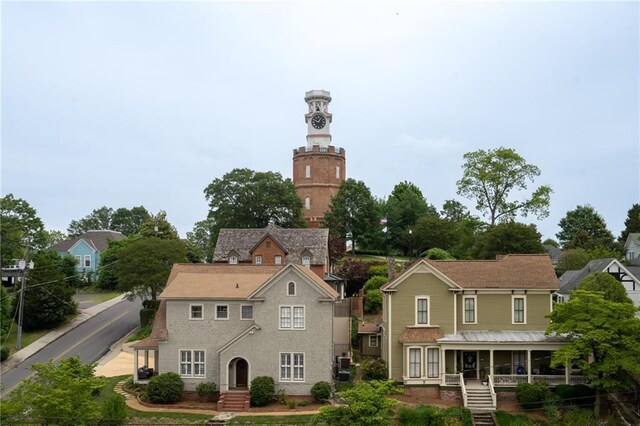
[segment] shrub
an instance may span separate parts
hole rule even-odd
[[[398,416],[399,424],[415,426],[422,425],[436,425],[441,424],[443,417],[443,410],[432,406],[421,405],[415,408],[401,407],[398,412]]]
[[[472,414],[470,410],[462,407],[451,407],[446,409],[445,409],[443,414],[445,419],[445,424],[448,425],[453,424],[465,426],[473,426],[473,421]]]
[[[145,300],[142,302],[144,310],[145,309],[150,309],[156,311],[158,310],[161,302],[160,300]]]
[[[287,400],[286,403],[289,409],[295,409],[296,405],[296,401],[294,400]]]
[[[363,379],[368,380],[387,380],[387,368],[385,362],[381,360],[377,359],[372,360],[367,360],[363,363],[362,368],[362,375]]]
[[[151,325],[153,318],[155,314],[155,310],[151,309],[141,309],[140,312],[140,325],[143,329],[149,325]]]
[[[380,265],[376,265],[370,266],[368,272],[369,278],[372,278],[376,276],[381,276],[385,278],[389,277],[388,276],[388,266],[384,264]]]
[[[576,405],[580,406],[587,405],[591,405],[595,403],[595,389],[585,385],[558,385],[555,390],[556,396],[560,398],[562,405]]]
[[[367,293],[373,290],[378,290],[380,287],[388,282],[388,281],[387,277],[377,275],[372,277],[368,280],[367,281],[364,286],[365,293]]]
[[[275,393],[275,384],[273,378],[268,376],[258,376],[251,381],[250,392],[251,404],[255,406],[266,406],[273,400]]]
[[[383,296],[380,290],[372,290],[367,293],[365,299],[364,308],[365,312],[371,314],[379,312],[381,310],[383,301]]]
[[[529,409],[534,408],[541,408],[550,396],[549,386],[545,383],[519,383],[516,388],[516,398],[523,408]]]
[[[105,401],[101,408],[101,419],[100,424],[105,425],[122,425],[126,419],[127,415],[127,407],[125,397],[122,395],[114,393]]]
[[[0,350],[0,361],[2,361],[6,360],[9,356],[10,351],[8,347],[7,346],[3,346]]]
[[[177,402],[181,400],[184,392],[184,382],[177,373],[169,372],[155,376],[150,380],[146,390],[148,400],[153,403],[167,404]]]
[[[217,386],[214,382],[200,382],[196,387],[196,392],[201,400],[203,400],[206,402],[212,402],[214,399]]]
[[[455,259],[451,254],[444,250],[436,247],[430,249],[423,253],[421,254],[429,259],[436,260],[453,260]]]
[[[331,394],[332,389],[331,384],[325,381],[320,381],[313,385],[310,392],[315,399],[317,401],[322,403],[327,402]]]
[[[305,400],[302,400],[298,402],[297,405],[301,407],[307,407],[309,405],[309,401]]]
[[[357,317],[353,316],[351,318],[351,347],[354,348],[358,348],[359,346],[358,324],[358,320]]]

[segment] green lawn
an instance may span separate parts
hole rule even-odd
[[[43,330],[31,331],[27,332],[23,330],[21,346],[24,348],[30,344],[37,340],[52,330]],[[10,355],[14,354],[17,350],[16,348],[17,336],[17,332],[18,328],[17,323],[13,323],[10,334],[9,333],[6,345],[10,350]]]

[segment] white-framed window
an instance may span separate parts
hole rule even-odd
[[[416,307],[415,325],[430,325],[429,318],[429,296],[416,296],[416,301],[415,303]]]
[[[409,354],[408,352],[409,360],[409,369],[408,373],[410,378],[417,378],[421,377],[421,373],[422,349],[420,348],[409,348]]]
[[[305,328],[305,310],[304,306],[280,306],[280,329],[296,329],[301,330]]]
[[[311,178],[311,165],[306,165],[305,168],[305,177],[307,178]]]
[[[241,305],[241,320],[252,320],[253,318],[253,306],[251,305]]]
[[[82,267],[82,256],[80,255],[76,255],[74,256],[76,260],[77,267]]]
[[[439,378],[439,348],[427,348],[427,378]]]
[[[191,304],[189,305],[190,313],[190,320],[203,320],[203,305],[201,304]]]
[[[277,255],[274,257],[274,261],[275,265],[281,265],[282,263],[282,256],[278,255]]]
[[[296,294],[296,283],[294,282],[289,282],[287,286],[287,296],[295,296]]]
[[[280,353],[280,381],[304,381],[304,353]]]
[[[305,209],[308,210],[310,209],[311,200],[309,196],[305,197]]]
[[[255,264],[257,265],[261,265],[263,259],[261,255],[256,255],[255,258]]]
[[[181,377],[206,377],[205,350],[180,350],[179,363],[179,369]]]
[[[369,335],[369,347],[378,347],[378,336],[376,335]]]
[[[237,256],[230,256],[229,259],[229,264],[238,264],[238,260]]]
[[[91,255],[84,255],[84,267],[90,268],[91,266]]]
[[[216,310],[215,319],[218,320],[228,320],[229,318],[229,306],[227,305],[217,305],[215,306]]]
[[[340,179],[341,175],[340,177],[340,166],[336,166],[336,178],[339,179]]]
[[[463,317],[463,324],[473,324],[477,323],[476,308],[477,298],[474,294],[474,296],[463,296],[463,310],[464,308]]]
[[[512,324],[526,324],[526,296],[515,296],[515,294],[512,298]]]
[[[306,268],[310,268],[311,264],[311,257],[307,255],[303,256],[302,257],[302,265],[306,267]]]

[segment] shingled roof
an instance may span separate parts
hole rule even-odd
[[[608,266],[617,259],[611,258],[605,259],[597,259],[589,261],[585,267],[579,270],[570,270],[565,272],[560,278],[560,289],[557,293],[567,294],[571,291],[576,289],[585,278],[592,273],[605,271]]]
[[[158,349],[158,341],[166,341],[168,337],[168,332],[166,324],[166,301],[163,300],[155,314],[152,330],[150,336],[131,345],[132,348],[141,349]]]
[[[311,265],[325,265],[328,247],[328,229],[286,229],[270,223],[266,228],[235,229],[221,229],[216,244],[213,257],[213,262],[227,262],[229,253],[235,251],[238,255],[238,260],[242,262],[251,261],[251,250],[255,248],[256,244],[268,235],[280,245],[286,252],[285,262],[300,263],[303,252],[307,250],[311,256]]]
[[[50,249],[61,252],[70,250],[78,241],[83,240],[94,249],[101,252],[107,249],[109,240],[121,240],[126,238],[126,236],[118,231],[104,230],[91,230],[79,236],[62,241],[50,247]]]
[[[419,266],[426,264],[443,274],[459,287],[465,289],[541,289],[558,290],[558,280],[556,276],[549,256],[545,254],[507,255],[495,260],[473,260],[443,261],[423,259],[387,285],[383,286],[381,290],[392,290]]]

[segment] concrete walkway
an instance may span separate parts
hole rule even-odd
[[[77,327],[89,319],[103,311],[125,299],[125,295],[122,295],[96,305],[90,307],[86,309],[78,310],[79,314],[70,322],[48,333],[39,339],[15,353],[2,363],[1,372],[4,373],[14,368],[22,362],[42,349],[50,343]]]

